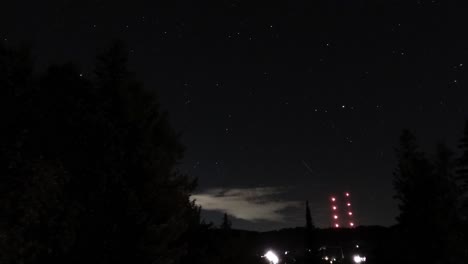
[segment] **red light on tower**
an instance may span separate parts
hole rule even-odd
[[[330,201],[331,215],[330,222],[331,220],[330,226],[334,228],[338,228],[342,227],[347,228],[354,228],[356,225],[354,217],[354,213],[352,207],[351,200],[351,196],[350,192],[342,192],[340,196],[330,195]]]
[[[353,218],[353,214],[351,206],[350,194],[351,193],[347,192],[345,194],[345,202],[347,207],[346,212],[347,210],[347,220],[350,228],[354,228],[355,226],[354,220]]]
[[[331,223],[332,227],[338,228],[340,226],[339,217],[339,213],[337,204],[338,200],[336,196],[335,195],[331,195],[330,198],[330,207],[332,212],[331,217]]]

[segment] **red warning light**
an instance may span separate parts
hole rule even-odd
[[[353,228],[356,226],[354,216],[350,192],[346,191],[341,191],[338,197],[336,193],[329,196],[330,201],[328,207],[332,209],[330,213],[331,215],[330,222],[332,228],[337,228],[344,227]]]

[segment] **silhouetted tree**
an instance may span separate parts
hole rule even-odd
[[[404,130],[400,138],[400,145],[397,151],[398,163],[397,171],[393,174],[395,175],[394,184],[397,193],[396,197],[399,201],[400,214],[397,218],[400,225],[404,227],[413,225],[421,220],[421,205],[420,201],[425,198],[421,197],[421,189],[424,186],[420,184],[425,181],[425,179],[431,170],[429,162],[427,161],[422,152],[419,151],[414,135],[409,130]]]
[[[396,191],[396,197],[399,201],[400,214],[397,218],[401,234],[402,245],[400,250],[404,258],[397,260],[406,263],[414,262],[427,263],[430,259],[435,260],[435,247],[432,252],[433,243],[431,243],[432,234],[429,233],[434,227],[433,218],[434,220],[434,211],[429,209],[434,203],[434,195],[431,180],[433,172],[432,166],[425,156],[423,152],[420,151],[415,138],[410,131],[404,130],[400,138],[400,145],[397,151],[398,165],[395,175],[394,183]],[[418,252],[424,252],[430,250],[428,253],[419,255]]]
[[[67,173],[60,161],[48,160],[39,154],[31,152],[28,142],[35,125],[32,117],[33,113],[31,96],[34,92],[33,87],[32,63],[29,56],[29,52],[23,49],[11,48],[0,44],[0,84],[1,116],[3,125],[0,143],[0,257],[0,263],[30,263],[36,261],[43,252],[47,252],[54,244],[66,249],[68,243],[65,232],[57,232],[57,229],[67,230],[66,224],[61,226],[54,222],[53,218],[66,217],[58,212],[65,209],[63,199],[64,192],[62,188],[67,178]],[[48,239],[44,236],[47,231],[56,232],[53,239]],[[49,230],[40,229],[39,221],[49,226]],[[47,220],[46,215],[55,215]],[[57,248],[58,253],[62,248]]]
[[[232,225],[232,224],[227,214],[228,213],[224,213],[221,225],[220,226],[221,229],[224,230],[230,230]]]
[[[456,172],[455,174],[456,163],[453,152],[444,145],[440,143],[437,147],[436,157],[434,163],[435,170],[434,174],[436,185],[434,196],[436,200],[433,206],[436,212],[432,217],[435,218],[436,228],[433,228],[435,237],[439,238],[438,244],[441,252],[441,258],[444,259],[444,263],[462,263],[468,261],[465,251],[464,240],[458,207],[459,192],[456,182]]]
[[[316,232],[315,227],[313,223],[311,214],[308,199],[306,202],[306,211],[305,215],[306,221],[305,240],[305,246],[307,249],[311,249],[315,254],[315,250],[319,247],[316,244]]]
[[[312,231],[315,227],[313,223],[309,206],[309,203],[310,202],[306,201],[306,228],[308,231]]]
[[[212,255],[211,249],[215,244],[212,240],[212,232],[213,223],[207,223],[200,219],[201,207],[199,207],[193,212],[197,215],[191,220],[195,221],[189,226],[189,229],[182,238],[182,240],[187,241],[187,252],[182,258],[180,263],[185,264],[205,264],[214,263],[211,261]]]
[[[51,67],[36,82],[28,69],[31,67],[18,55],[4,48],[0,49],[0,73],[1,93],[10,93],[9,109],[2,109],[2,116],[7,123],[1,142],[0,209],[0,263],[132,263],[175,263],[186,251],[186,236],[193,224],[199,222],[199,210],[188,197],[196,184],[194,180],[178,172],[176,168],[184,149],[179,142],[179,137],[170,126],[166,114],[161,112],[155,96],[144,89],[127,67],[127,54],[123,45],[118,43],[99,57],[96,69],[96,78],[87,80],[73,64]]]
[[[422,263],[459,263],[461,255],[456,244],[460,242],[456,210],[456,190],[453,179],[453,162],[452,153],[444,145],[438,145],[437,154],[434,161],[429,160],[423,152],[419,150],[414,136],[408,131],[404,131],[400,138],[400,146],[397,151],[398,157],[398,167],[395,173],[395,181],[396,197],[399,201],[400,214],[397,219],[402,242],[399,255],[405,256],[398,260],[401,263],[417,262]]]
[[[460,197],[460,204],[459,206],[461,210],[461,215],[464,221],[468,221],[468,121],[466,121],[465,126],[463,137],[460,141],[459,148],[461,152],[461,156],[459,158],[457,162],[457,182],[459,183]]]
[[[464,252],[464,256],[468,261],[468,119],[465,124],[463,135],[460,141],[459,148],[461,155],[457,160],[456,181],[458,185],[459,196],[458,197],[458,206],[460,214],[461,228],[461,233],[463,237],[465,251]]]

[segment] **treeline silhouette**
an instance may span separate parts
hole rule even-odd
[[[183,156],[184,148],[180,143],[179,136],[170,125],[166,113],[161,111],[155,94],[146,90],[127,67],[128,53],[124,44],[117,41],[108,50],[97,57],[93,76],[83,76],[73,63],[52,66],[37,75],[28,48],[0,46],[0,96],[2,131],[0,146],[0,263],[77,263],[264,263],[259,254],[267,247],[277,247],[297,252],[302,250],[302,256],[324,244],[353,243],[358,240],[369,245],[369,259],[377,263],[468,263],[468,121],[458,151],[454,152],[442,144],[437,145],[436,154],[427,154],[417,145],[415,137],[408,131],[403,132],[397,152],[398,160],[394,184],[401,211],[397,225],[390,228],[318,229],[314,225],[307,200],[304,227],[276,232],[258,233],[233,229],[228,215],[224,214],[221,225],[217,228],[200,220],[200,208],[189,198],[196,186],[196,180],[179,172],[176,167]],[[315,263],[318,259],[303,257],[303,263]]]
[[[398,223],[394,246],[387,245],[387,249],[396,251],[392,260],[382,259],[380,263],[391,263],[395,260],[401,263],[468,263],[468,151],[468,121],[459,146],[458,155],[442,143],[437,144],[435,153],[428,154],[421,150],[417,143],[414,135],[408,130],[403,131],[397,151],[398,163],[394,176],[394,184],[397,198],[399,202],[400,213],[397,219]]]
[[[28,49],[0,46],[0,70],[2,138],[0,149],[0,263],[174,263],[185,255],[188,241],[184,238],[199,224],[199,208],[188,198],[196,185],[196,181],[176,171],[176,165],[182,157],[184,148],[179,141],[179,137],[169,124],[166,113],[160,110],[154,94],[144,90],[142,85],[127,68],[127,52],[122,42],[116,42],[108,51],[98,56],[93,76],[89,78],[82,76],[76,66],[72,64],[50,66],[44,73],[36,75]]]

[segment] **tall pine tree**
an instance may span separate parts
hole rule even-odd
[[[187,250],[183,238],[189,227],[199,219],[198,210],[189,197],[197,182],[179,173],[176,167],[183,154],[184,149],[179,142],[179,137],[170,126],[166,114],[160,110],[155,96],[144,89],[127,67],[127,52],[122,44],[117,44],[98,58],[95,79],[86,79],[74,65],[54,66],[34,82],[31,89],[23,89],[29,76],[11,78],[16,60],[8,58],[18,55],[0,52],[0,77],[0,82],[6,80],[9,85],[0,88],[23,92],[15,97],[11,92],[12,103],[8,115],[12,116],[1,139],[0,158],[1,169],[0,186],[0,259],[1,263],[101,263],[176,263]],[[17,72],[24,72],[25,67],[20,66]]]
[[[433,218],[431,207],[433,203],[432,199],[434,198],[431,188],[431,180],[433,169],[430,163],[425,156],[420,150],[413,135],[410,131],[404,130],[400,138],[400,144],[397,150],[398,166],[394,174],[394,185],[396,192],[395,198],[399,201],[399,205],[400,213],[397,219],[402,241],[401,255],[406,256],[398,261],[404,263],[414,263],[418,261],[421,263],[425,263],[435,257],[433,254],[437,251],[431,251],[427,254],[420,255],[413,253],[426,251],[432,247],[431,239],[432,235],[428,232],[435,226],[432,222]]]
[[[466,260],[468,261],[468,119],[465,123],[465,127],[463,133],[463,135],[460,141],[459,148],[461,154],[457,161],[456,181],[458,188],[458,208],[460,213],[461,229],[461,234],[463,234],[463,242],[465,248],[464,255]]]
[[[458,160],[457,165],[457,182],[459,186],[460,196],[460,203],[459,205],[461,214],[464,221],[468,221],[468,119],[465,124],[465,127],[463,135],[460,141],[459,147],[461,154]]]
[[[434,161],[434,175],[435,185],[434,192],[435,202],[432,206],[434,209],[433,219],[434,217],[436,226],[432,230],[433,236],[440,239],[436,242],[440,252],[440,259],[444,259],[444,263],[463,263],[467,261],[466,255],[461,228],[460,215],[457,206],[457,202],[459,194],[455,178],[456,162],[454,158],[454,153],[447,147],[443,144],[438,144],[436,150],[436,155]]]
[[[227,231],[227,230],[231,230],[232,223],[231,222],[229,218],[227,213],[224,213],[221,225],[220,226],[221,229]]]
[[[315,227],[313,223],[309,206],[309,203],[310,202],[306,201],[306,228],[308,231],[312,231]]]
[[[312,218],[309,206],[309,201],[307,200],[305,206],[306,204],[306,211],[305,215],[306,221],[305,240],[305,247],[309,249],[314,249],[316,248],[315,241],[315,227]]]
[[[398,260],[401,264],[414,262],[423,263],[459,263],[463,257],[462,251],[459,246],[460,242],[459,229],[456,207],[456,189],[454,181],[454,163],[451,150],[439,143],[434,159],[430,159],[420,150],[413,135],[408,131],[404,131],[400,138],[400,145],[397,151],[398,159],[398,166],[395,172],[395,183],[396,197],[399,201],[400,214],[397,218],[401,242],[401,255],[406,257]],[[427,251],[423,254],[419,253]]]

